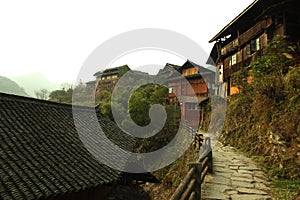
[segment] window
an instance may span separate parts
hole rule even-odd
[[[223,65],[220,65],[219,68],[219,82],[223,82]]]
[[[256,40],[256,49],[257,51],[260,50],[260,41],[258,37]]]
[[[246,47],[246,54],[249,55],[250,55],[255,52],[259,50],[260,50],[260,40],[258,37],[257,39],[251,40],[250,44],[247,44]]]
[[[221,49],[221,55],[225,55],[227,52],[225,47]]]
[[[215,84],[210,82],[207,83],[208,89],[215,89]]]
[[[237,55],[236,54],[232,56],[232,65],[235,65],[237,60]]]
[[[194,103],[188,103],[187,106],[187,110],[200,110],[199,107],[199,105]]]
[[[247,44],[246,49],[246,55],[251,55],[251,48],[250,44]]]
[[[250,46],[251,53],[253,53],[259,50],[260,49],[259,38],[256,39],[251,41]]]
[[[253,39],[250,43],[250,49],[251,53],[255,52],[256,50],[256,41],[254,40]]]
[[[174,93],[174,88],[170,87],[172,88],[169,88],[169,93]]]
[[[239,41],[240,40],[236,39],[232,42],[233,46],[233,47],[237,47],[239,45]]]

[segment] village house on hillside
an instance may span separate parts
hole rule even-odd
[[[191,126],[198,126],[197,118],[199,118],[199,115],[203,117],[204,104],[208,102],[210,95],[215,93],[215,67],[211,66],[206,68],[198,65],[188,60],[181,66],[167,63],[164,68],[159,71],[158,75],[159,79],[165,80],[164,85],[169,88],[168,99],[169,105],[174,105],[174,112],[176,113],[180,110],[182,119]],[[127,65],[124,65],[119,67],[111,68],[95,73],[96,81],[87,84],[96,87],[96,92],[100,93],[104,90],[112,92],[115,86],[119,80],[125,73],[130,72],[130,77],[135,79],[135,81],[142,81],[139,79],[155,79],[155,75],[150,75],[146,73],[130,69]],[[175,76],[170,69],[174,70],[181,74],[179,78]],[[192,99],[193,94],[195,94],[199,102],[193,102]],[[187,80],[191,86],[190,90],[183,80]],[[180,96],[181,105],[179,105],[178,97]],[[129,79],[127,83],[130,83]]]
[[[168,96],[170,105],[174,105],[176,109],[181,109],[181,117],[184,121],[193,126],[198,126],[199,121],[196,119],[203,114],[203,106],[210,96],[210,94],[214,94],[215,80],[215,76],[214,67],[210,68],[201,67],[192,62],[187,60],[183,65],[179,67],[175,65],[167,64],[163,71],[167,71],[167,68],[172,68],[179,72],[182,75],[179,77],[174,76],[173,78],[171,74],[166,84],[169,88],[169,92]],[[192,102],[192,96],[196,95],[198,102]],[[182,104],[179,105],[178,96]],[[191,87],[188,87],[187,83],[190,84]],[[188,81],[182,81],[186,79]]]
[[[217,87],[216,91],[218,96],[219,95],[226,97],[237,93],[238,89],[232,77],[233,74],[243,68],[247,67],[253,61],[263,55],[263,50],[267,45],[269,40],[278,35],[286,35],[290,40],[295,41],[299,40],[300,36],[300,15],[299,10],[300,4],[300,0],[256,0],[227,25],[216,35],[208,42],[215,42],[215,43],[210,55],[213,61],[216,65],[216,71],[217,75],[216,79]]]
[[[122,66],[111,68],[110,68],[96,72],[94,75],[96,79],[96,80],[88,82],[86,84],[88,88],[92,88],[96,87],[96,91],[97,93],[101,93],[104,89],[105,90],[112,92],[119,79],[125,74],[128,72],[132,72],[131,75],[135,75],[140,77],[144,77],[148,75],[148,73],[143,72],[135,70],[130,69],[128,65],[122,65]]]
[[[110,190],[120,183],[123,178],[123,173],[98,162],[86,148],[81,141],[75,127],[72,110],[72,105],[62,104],[30,98],[0,93],[0,199],[10,200],[33,199],[64,200],[103,199]],[[135,143],[135,139],[130,137],[122,132],[114,123],[104,117],[101,113],[96,111],[99,123],[108,138],[121,148],[132,152]],[[88,107],[76,106],[73,109],[87,117],[91,115],[95,115],[95,107]],[[88,122],[84,121],[80,121],[81,127],[90,133],[94,133],[99,130]]]
[[[102,89],[105,89],[111,91],[113,90],[114,86],[121,76],[123,75],[131,69],[126,65],[121,66],[112,68],[107,68],[109,69],[99,71],[94,74],[94,77],[97,79],[86,83],[88,87],[92,87],[91,88],[96,86],[98,88],[101,86]]]
[[[96,84],[97,90],[101,90],[106,89],[104,90],[112,91],[114,87],[117,82],[126,72],[130,71],[130,68],[126,65],[121,66],[112,68],[109,68],[103,71],[96,72],[94,75],[96,78]]]

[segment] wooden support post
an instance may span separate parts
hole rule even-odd
[[[195,188],[194,188],[196,199],[201,199],[201,175],[202,167],[201,162],[196,162],[198,163],[189,163],[189,169],[194,168],[195,170],[194,177],[196,181]]]
[[[212,150],[211,148],[209,155],[209,171],[207,172],[212,173],[213,173],[213,159],[212,154]]]
[[[193,177],[196,173],[196,169],[195,167],[191,167],[187,175],[186,176],[179,185],[171,197],[170,200],[178,200],[180,199],[182,194],[183,194],[189,183]]]
[[[207,138],[208,145],[209,151],[210,151],[208,157],[209,155],[209,173],[213,173],[213,157],[212,153],[211,140],[210,138]]]

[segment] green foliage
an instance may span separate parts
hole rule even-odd
[[[137,91],[133,93],[130,99],[129,104],[129,112],[131,117],[136,124],[140,126],[144,126],[150,123],[150,118],[148,114],[149,110],[151,105],[150,106],[149,95],[154,91],[150,91],[153,89],[151,88],[147,88],[149,93],[146,92],[145,89],[141,91]]]
[[[264,53],[266,54],[261,58],[259,58],[256,62],[252,64],[253,74],[253,75],[255,79],[255,83],[257,84],[262,81],[263,81],[265,76],[271,74],[281,77],[282,77],[288,72],[289,68],[292,63],[293,56],[292,55],[294,52],[295,46],[294,46],[288,42],[287,41],[285,37],[281,36],[276,36],[268,45]]]
[[[281,200],[293,199],[296,197],[298,189],[300,188],[300,181],[292,181],[286,180],[288,181],[277,180],[273,180],[271,185],[273,188],[272,192],[275,197],[276,195],[276,199]]]
[[[158,85],[147,85],[140,88],[133,93],[130,99],[129,104],[129,112],[134,122],[141,126],[148,125],[150,123],[149,110],[154,104],[159,104],[163,106],[167,113],[167,120],[163,129],[152,137],[140,140],[138,144],[137,152],[141,152],[145,153],[157,150],[163,147],[169,143],[173,138],[177,132],[178,126],[174,124],[174,115],[177,114],[172,106],[166,105],[166,103],[168,96],[168,90],[166,87]]]
[[[198,156],[197,151],[192,147],[190,147],[180,158],[168,166],[154,172],[153,174],[156,178],[162,182],[162,184],[159,190],[163,190],[162,194],[164,190],[170,189],[171,189],[170,194],[171,196],[187,174],[189,170],[188,162],[189,163],[191,163],[196,161]]]
[[[49,95],[49,100],[61,103],[74,104],[79,105],[92,106],[96,105],[94,104],[96,103],[91,101],[93,93],[93,88],[89,88],[83,83],[81,82],[73,88],[73,86],[69,84],[65,83],[61,85],[61,89],[52,91]]]
[[[279,179],[300,179],[300,164],[299,160],[300,144],[300,99],[299,95],[300,87],[300,77],[299,52],[296,46],[288,42],[284,37],[278,36],[271,41],[265,51],[264,56],[260,58],[248,67],[235,74],[235,78],[241,90],[239,94],[230,98],[227,111],[227,115],[223,137],[224,142],[240,148],[252,156],[262,156],[259,160],[263,166],[267,168],[271,177]],[[249,84],[247,80],[250,74],[253,78],[253,82]]]
[[[286,93],[287,103],[289,104],[288,108],[292,109],[289,111],[293,111],[296,109],[297,103],[298,102],[300,102],[300,68],[299,66],[297,67],[291,67],[289,71],[286,75],[284,79],[284,82],[286,86]]]
[[[52,101],[58,102],[61,103],[67,103],[71,104],[72,102],[72,98],[73,90],[74,89],[70,88],[66,90],[65,89],[57,90],[52,91],[49,95],[49,99]]]
[[[152,173],[157,179],[161,181],[161,183],[157,183],[153,184],[150,183],[143,187],[151,194],[151,199],[170,199],[171,197],[174,193],[176,189],[187,174],[189,170],[189,166],[188,163],[195,162],[197,159],[198,155],[193,147],[190,147],[180,158],[171,164],[167,166]]]
[[[166,105],[167,100],[168,96],[168,90],[165,86],[157,85],[149,84],[151,85],[145,85],[135,90],[131,95],[128,101],[125,94],[133,88],[119,86],[118,93],[114,94],[115,100],[111,102],[112,95],[110,91],[105,90],[101,90],[97,97],[100,101],[100,105],[102,113],[112,120],[114,119],[111,108],[111,104],[114,103],[114,109],[119,110],[118,114],[127,113],[123,111],[128,111],[133,122],[140,126],[145,126],[150,123],[149,110],[153,105],[158,104],[162,105],[165,109],[167,114],[167,121],[164,126],[162,130],[153,136],[145,139],[139,139],[137,145],[136,152],[149,152],[154,151],[161,148],[169,143],[177,132],[178,126],[174,124],[174,120],[177,116],[179,111],[175,110],[173,106]],[[130,127],[131,121],[124,116],[117,116],[124,120],[121,123]]]
[[[247,95],[248,93],[252,92],[253,88],[253,85],[248,83],[248,78],[253,75],[251,73],[251,68],[242,68],[241,70],[233,74],[233,79],[235,82],[240,91],[243,95]]]
[[[129,111],[130,115],[135,123],[141,126],[144,126],[149,124],[150,123],[149,110],[151,106],[155,104],[159,104],[164,105],[167,99],[167,92],[168,92],[167,88],[163,86],[153,85],[147,85],[145,86],[140,88],[134,92],[131,96],[129,103]]]
[[[106,90],[105,90],[97,96],[97,100],[98,98],[100,102],[101,112],[106,116],[113,121],[113,117],[111,107],[111,92],[110,92]]]
[[[126,99],[126,93],[132,89],[129,87],[125,87],[119,86],[118,93],[114,93],[114,105],[117,110],[129,110],[129,113],[133,121],[140,126],[144,126],[150,123],[149,112],[150,107],[155,104],[159,104],[164,105],[167,99],[168,92],[167,88],[163,86],[153,85],[146,85],[141,87],[136,90],[131,94],[130,99]],[[111,99],[112,95],[110,91],[106,90],[103,90],[97,95],[97,99],[99,99],[102,113],[112,120],[114,120],[112,115],[111,106]],[[128,122],[123,122],[126,123]]]

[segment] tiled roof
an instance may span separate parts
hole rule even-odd
[[[131,69],[127,66],[129,65],[123,65],[121,66],[112,68],[108,68],[104,70],[99,71],[94,74],[94,76],[98,77],[110,75],[114,74],[119,75],[121,76],[124,73],[130,70]]]
[[[178,71],[181,72],[184,70],[182,69],[186,69],[195,67],[199,69],[200,70],[200,74],[204,75],[205,74],[210,74],[214,72],[215,72],[215,67],[211,66],[208,66],[204,67],[192,62],[193,61],[187,60],[180,68]]]
[[[0,199],[35,199],[44,198],[94,187],[119,181],[121,172],[110,168],[105,165],[99,163],[86,149],[80,140],[74,124],[71,105],[62,104],[0,93]],[[127,138],[125,139],[119,128],[113,123],[98,113],[97,115],[104,132],[119,146],[127,150],[132,149],[135,143],[133,139]],[[95,112],[95,108],[79,107],[80,112],[87,113]],[[92,132],[94,127],[88,127]]]

